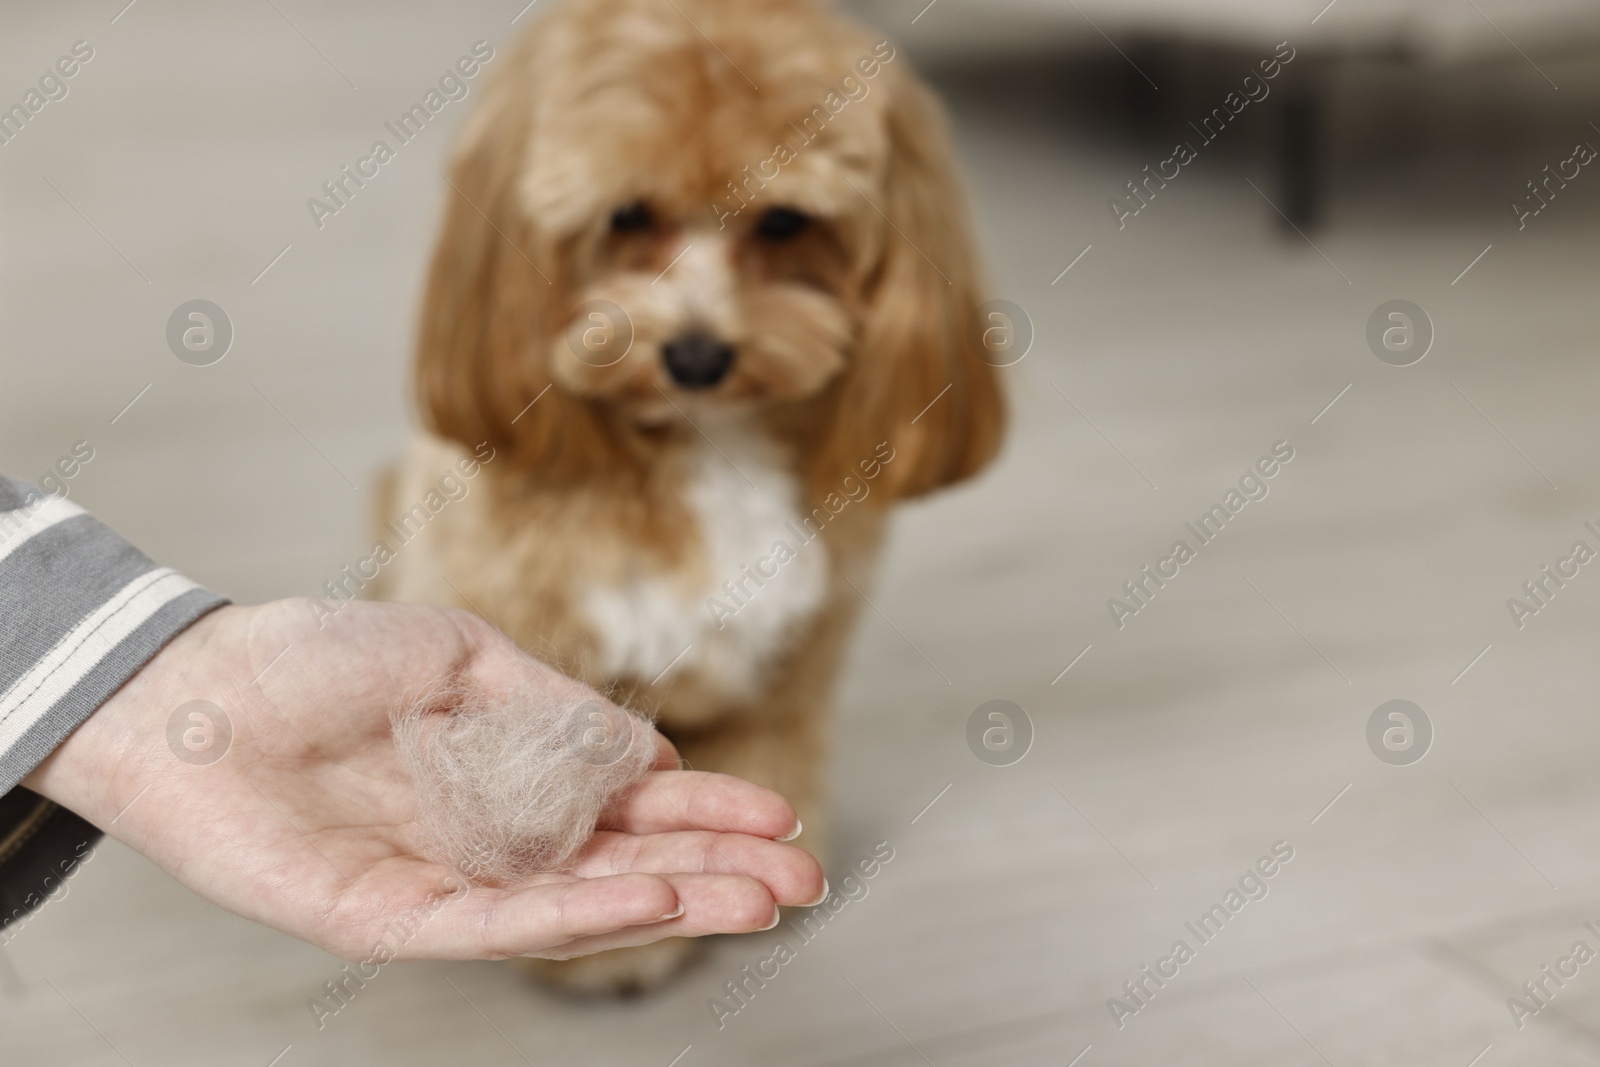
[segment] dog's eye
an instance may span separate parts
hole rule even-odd
[[[774,241],[785,241],[795,238],[809,226],[810,219],[807,215],[797,210],[779,207],[767,210],[761,217],[756,228],[757,234],[764,239]]]
[[[637,233],[648,229],[653,225],[654,217],[649,207],[641,202],[635,202],[615,209],[612,214],[610,222],[611,229],[616,232],[629,233]]]

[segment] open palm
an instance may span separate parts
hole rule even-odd
[[[797,829],[793,808],[775,793],[735,778],[676,769],[676,754],[659,734],[657,769],[616,803],[567,873],[541,875],[522,887],[471,886],[459,872],[418,855],[414,793],[392,746],[389,714],[403,701],[446,677],[491,687],[568,687],[577,684],[524,655],[490,625],[460,611],[404,605],[350,603],[331,618],[307,601],[282,601],[258,607],[223,607],[184,631],[76,732],[25,783],[130,844],[202,896],[236,912],[304,939],[348,959],[363,959],[381,944],[397,958],[562,958],[674,936],[763,929],[774,921],[777,906],[810,904],[823,894],[822,870],[807,853],[775,840]]]

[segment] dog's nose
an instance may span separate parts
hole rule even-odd
[[[732,346],[708,334],[695,332],[682,335],[664,344],[662,350],[664,363],[674,382],[687,388],[706,388],[716,385],[725,377],[734,360],[735,352]]]

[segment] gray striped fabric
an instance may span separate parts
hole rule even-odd
[[[0,794],[10,790],[169,640],[197,618],[227,601],[168,569],[160,567],[66,499],[45,494],[26,484],[0,476]]]

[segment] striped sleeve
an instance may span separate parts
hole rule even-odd
[[[227,601],[167,568],[160,567],[71,502],[0,475],[0,719],[0,795],[12,789],[169,640],[196,619]]]

